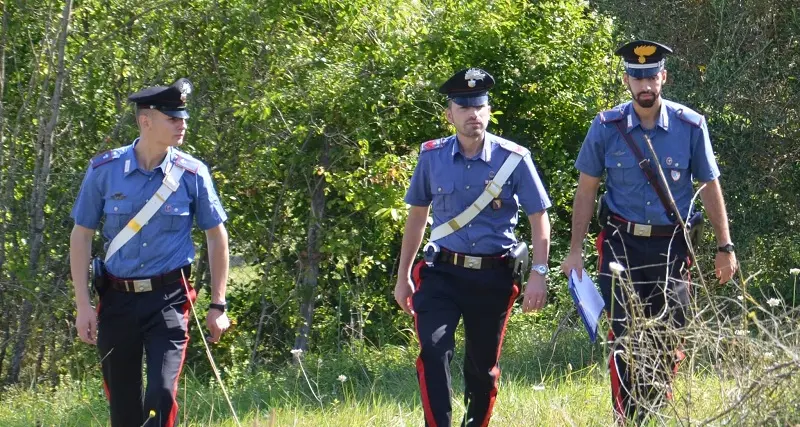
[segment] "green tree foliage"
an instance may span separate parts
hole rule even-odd
[[[67,37],[64,87],[55,132],[51,172],[39,186],[45,186],[44,227],[34,227],[31,196],[42,164],[40,129],[48,122],[58,68],[57,42],[64,3],[3,2],[0,125],[0,306],[8,315],[0,319],[0,374],[6,375],[18,326],[27,323],[33,326],[21,362],[21,380],[30,383],[45,378],[57,383],[59,375],[98,374],[96,357],[88,346],[74,344],[73,309],[68,263],[69,212],[89,158],[101,151],[128,143],[138,134],[125,96],[139,88],[188,76],[196,85],[190,101],[192,115],[184,149],[208,162],[227,212],[234,261],[229,296],[236,325],[213,352],[229,376],[242,375],[252,368],[287,361],[301,322],[310,320],[308,349],[321,352],[338,351],[342,346],[406,344],[410,319],[399,314],[391,296],[406,209],[403,198],[421,142],[452,133],[442,114],[444,100],[435,90],[453,72],[472,65],[488,69],[499,81],[491,97],[494,112],[491,130],[530,148],[553,200],[553,265],[561,260],[568,246],[572,197],[577,176],[572,164],[593,114],[627,97],[618,80],[621,70],[611,54],[616,41],[633,34],[659,39],[679,48],[669,67],[674,78],[669,94],[707,114],[722,164],[736,238],[753,267],[776,268],[768,280],[777,282],[798,258],[795,227],[797,166],[792,156],[797,150],[796,93],[797,15],[784,3],[674,2],[660,2],[644,34],[622,3],[548,0],[543,2],[423,0],[351,1],[315,0],[264,2],[249,0],[200,0],[188,2],[87,0],[74,3]],[[552,283],[557,304],[534,320],[554,324],[556,312],[571,310],[561,277]],[[202,233],[197,232],[198,254],[195,277],[203,309],[208,276]],[[207,368],[199,341],[202,331],[194,330],[188,361],[201,375]],[[31,243],[38,232],[45,242],[35,270],[30,270]],[[301,319],[299,306],[313,301],[313,318]],[[31,315],[22,316],[18,306],[23,299],[32,303]],[[318,244],[308,245],[311,230],[318,230]],[[312,209],[312,200],[323,201],[324,209]],[[520,238],[530,237],[522,220]],[[732,27],[740,37],[728,37]]]

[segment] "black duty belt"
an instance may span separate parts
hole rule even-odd
[[[488,256],[475,256],[448,251],[443,249],[438,256],[437,261],[438,262],[456,265],[467,268],[479,270],[484,269],[491,269],[503,266],[508,266],[508,260],[504,255]]]
[[[164,274],[148,278],[142,278],[128,279],[118,278],[108,274],[108,278],[111,288],[123,292],[135,292],[135,293],[152,291],[160,288],[180,281],[184,277],[188,278],[191,273],[191,265],[187,265]]]
[[[635,236],[645,237],[670,236],[674,235],[677,229],[678,225],[658,225],[642,224],[631,222],[617,216],[612,215],[609,221],[610,225],[614,226],[620,230]]]

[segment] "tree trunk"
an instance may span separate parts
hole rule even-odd
[[[42,145],[41,155],[37,160],[30,214],[31,214],[29,263],[30,277],[35,279],[44,236],[44,206],[50,174],[52,160],[55,130],[58,123],[61,99],[65,75],[65,54],[69,23],[71,14],[72,0],[66,0],[63,8],[57,48],[58,59],[55,83],[50,104],[50,116],[37,139]],[[17,340],[14,346],[11,365],[6,381],[9,385],[18,382],[22,361],[24,357],[31,328],[30,318],[34,308],[30,298],[26,298],[22,306],[17,334]]]
[[[315,174],[316,179],[311,179],[311,209],[307,233],[307,246],[304,260],[302,260],[303,276],[298,285],[298,294],[301,300],[300,313],[302,322],[298,328],[294,348],[305,352],[308,348],[310,331],[312,326],[314,306],[314,299],[318,282],[320,255],[319,247],[322,240],[322,224],[324,220],[325,196],[325,176],[321,174]],[[325,137],[320,155],[319,165],[326,171],[329,165],[329,140]]]
[[[2,372],[3,365],[6,355],[9,342],[10,344],[11,338],[10,334],[11,328],[11,324],[13,317],[6,320],[9,320],[5,323],[2,343],[0,343],[0,375]]]

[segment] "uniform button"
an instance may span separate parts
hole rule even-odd
[[[142,244],[143,247],[147,247],[147,243],[146,242]]]
[[[470,187],[468,184],[466,187],[466,190],[469,190],[470,188]]]
[[[651,222],[651,220],[647,220],[647,223],[650,224]]]
[[[468,228],[471,228],[472,226],[472,224],[470,224],[469,223]]]
[[[475,242],[474,244],[473,242],[471,246],[474,247],[475,246]]]
[[[114,211],[118,211],[118,207],[115,206],[114,209]]]
[[[147,200],[146,198],[146,203],[149,202],[149,197]]]
[[[468,164],[467,167],[467,169],[470,169],[471,167],[472,166]]]
[[[617,163],[617,167],[621,167],[622,166],[621,163]]]
[[[441,192],[442,190],[442,188],[440,187],[438,187],[438,192]]]
[[[139,265],[141,266],[139,267],[144,268],[145,265],[143,263]]]
[[[675,163],[675,166],[678,167],[679,167],[679,163]]]
[[[506,185],[510,185],[510,181],[508,181],[507,180]]]
[[[647,181],[647,184],[650,185],[650,183],[651,182]]]
[[[648,206],[652,204],[651,203],[650,201],[646,201],[648,202],[646,203]]]

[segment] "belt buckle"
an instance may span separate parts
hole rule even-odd
[[[482,259],[481,257],[470,256],[468,255],[464,255],[464,267],[472,269],[481,269]]]
[[[638,224],[634,224],[633,233],[633,235],[637,236],[646,237],[650,237],[652,232],[652,226],[650,225]]]
[[[133,290],[135,293],[152,291],[152,285],[150,279],[142,279],[140,280],[133,280]]]

